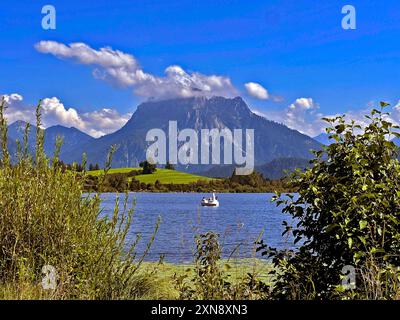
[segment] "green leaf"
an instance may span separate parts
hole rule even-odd
[[[326,232],[328,233],[335,229],[335,228],[339,227],[339,225],[335,223],[336,224],[331,224],[326,228]]]
[[[345,125],[343,124],[339,124],[341,125],[337,125],[336,128],[335,126],[337,134],[341,134],[345,129]]]
[[[312,186],[312,190],[314,193],[318,193],[318,189],[314,186]]]
[[[354,260],[357,261],[358,261],[366,254],[362,251],[357,251],[354,255]]]
[[[350,249],[352,248],[353,244],[353,238],[348,238],[348,245]]]
[[[385,250],[381,248],[372,248],[371,251],[371,253],[385,253]]]
[[[382,101],[381,100],[380,105],[381,107],[385,107],[391,105],[389,103]]]
[[[358,236],[358,239],[365,245],[366,244],[366,240],[365,237],[361,236]]]
[[[368,224],[369,223],[365,220],[361,220],[360,219],[359,224],[361,230],[365,228]]]

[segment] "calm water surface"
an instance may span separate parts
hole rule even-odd
[[[128,197],[136,199],[135,212],[129,235],[128,241],[132,242],[138,233],[142,233],[142,239],[137,246],[139,253],[143,251],[152,234],[158,217],[160,216],[162,221],[154,242],[150,251],[145,260],[156,261],[163,255],[165,261],[176,263],[187,263],[192,262],[195,247],[194,236],[202,232],[213,231],[220,234],[224,257],[228,257],[233,251],[234,256],[244,258],[252,256],[253,243],[264,229],[262,239],[270,245],[280,248],[289,248],[293,247],[291,240],[281,236],[283,230],[282,221],[289,220],[289,216],[283,214],[270,200],[273,194],[218,194],[220,208],[200,207],[200,201],[205,196],[209,198],[210,194],[192,193],[131,193]],[[112,213],[115,203],[116,194],[107,193],[102,195],[104,215]]]

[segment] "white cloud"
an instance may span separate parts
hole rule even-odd
[[[314,102],[312,98],[297,98],[294,102],[284,109],[279,111],[270,111],[262,112],[258,111],[257,114],[264,116],[269,119],[284,124],[290,128],[294,129],[302,133],[306,134],[310,136],[315,136],[322,132],[326,125],[326,123],[322,120],[323,114],[318,112],[319,106]]]
[[[35,116],[35,108],[32,106],[28,106],[23,103],[23,96],[16,93],[12,94],[8,94],[2,95],[0,93],[0,98],[3,99],[4,97],[5,105],[5,116],[7,120],[8,124],[10,124],[18,120],[22,120],[30,123]]]
[[[81,116],[87,127],[94,131],[93,136],[101,136],[118,130],[125,125],[127,121],[131,118],[132,114],[131,113],[121,114],[115,109],[104,108],[91,112],[83,113]]]
[[[395,112],[400,112],[400,100],[396,103],[397,104],[393,106],[393,110],[397,111]]]
[[[314,103],[313,99],[311,98],[299,98],[295,100],[295,102],[290,105],[289,108],[293,110],[309,110],[316,109],[317,107]]]
[[[51,54],[61,59],[72,59],[79,63],[94,66],[93,75],[98,79],[110,81],[126,87],[132,87],[136,95],[148,98],[162,98],[181,97],[204,96],[221,96],[232,97],[238,94],[238,92],[233,85],[228,77],[217,75],[206,75],[195,72],[188,72],[179,66],[170,66],[165,69],[165,77],[160,77],[144,72],[140,65],[135,57],[117,50],[107,47],[96,50],[83,43],[72,43],[67,45],[53,41],[40,41],[35,46],[36,50],[42,53]]]
[[[43,127],[46,128],[55,125],[62,125],[68,127],[74,127],[94,137],[98,137],[115,131],[121,128],[131,117],[131,113],[121,114],[114,109],[106,108],[90,112],[80,113],[75,108],[66,108],[62,102],[56,97],[42,99],[41,107]],[[9,124],[19,120],[23,120],[30,123],[35,124],[35,106],[31,106],[23,103],[23,97],[18,94],[4,95],[7,108],[5,114]]]
[[[45,128],[47,127],[58,124],[72,126],[78,128],[82,128],[85,126],[81,118],[76,110],[72,108],[66,109],[59,99],[55,97],[50,98],[44,98],[41,105],[42,109],[43,124]]]
[[[266,100],[269,98],[269,94],[267,90],[261,85],[258,83],[253,82],[249,82],[245,84],[245,88],[246,88],[248,94],[258,99],[265,100]]]
[[[319,107],[312,98],[299,98],[283,110],[275,111],[267,111],[253,110],[253,112],[268,119],[284,124],[289,127],[307,135],[313,137],[325,132],[325,128],[329,125],[326,121],[322,120],[323,117],[332,118],[345,113],[347,121],[353,120],[362,127],[368,126],[369,120],[364,116],[369,114],[373,108],[377,108],[376,103],[372,101],[368,102],[364,108],[354,110],[350,110],[344,113],[338,114],[324,114],[318,111]],[[386,110],[391,114],[388,116],[384,116],[385,120],[392,122],[393,124],[400,125],[400,100],[391,110]]]

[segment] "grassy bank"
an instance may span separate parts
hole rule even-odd
[[[108,171],[109,174],[118,173],[128,173],[135,170],[139,171],[142,168],[131,167],[128,167],[124,168],[110,168]],[[103,174],[105,170],[101,169],[100,170],[96,170],[88,171],[88,174],[94,176],[99,176]]]
[[[193,183],[199,181],[207,181],[205,182],[216,180],[211,178],[190,174],[174,170],[162,169],[157,169],[156,173],[151,174],[141,175],[134,177],[141,182],[146,183],[154,184],[158,180],[162,184],[186,184]]]
[[[195,290],[196,283],[190,280],[195,278],[196,268],[195,264],[178,264],[151,262],[144,262],[134,278],[136,289],[135,293],[131,298],[135,299],[150,300],[175,300],[181,297],[182,281],[188,289]],[[273,269],[272,264],[262,260],[256,259],[241,259],[239,260],[222,260],[218,262],[219,267],[223,270],[223,277],[228,282],[238,286],[245,281],[249,274],[250,274],[267,285],[271,284],[271,277],[268,273]],[[29,281],[14,283],[7,283],[0,285],[0,300],[4,300],[55,299],[60,298],[51,291],[43,289],[41,283],[33,283]],[[258,298],[255,295],[254,299]]]
[[[188,289],[194,290],[196,285],[191,279],[195,278],[196,268],[194,264],[186,265],[164,263],[144,262],[140,274],[143,280],[148,279],[146,287],[139,299],[161,299],[170,300],[179,299],[181,294],[180,290],[181,286],[180,281],[184,282]],[[223,277],[226,281],[235,285],[239,285],[245,281],[249,274],[250,274],[267,285],[271,285],[271,275],[268,273],[273,269],[272,264],[263,260],[255,259],[241,259],[237,260],[222,260],[217,263],[222,271],[223,269]]]
[[[199,181],[206,181],[206,182],[215,180],[216,179],[201,176],[178,171],[160,168],[157,168],[156,172],[149,174],[138,174],[133,177],[141,183],[150,184],[155,184],[157,180],[162,184],[186,184],[193,183]],[[126,174],[135,171],[139,172],[143,169],[139,168],[113,168],[108,171],[109,174],[115,174],[119,173]],[[89,175],[100,176],[105,170],[94,170],[88,172]]]

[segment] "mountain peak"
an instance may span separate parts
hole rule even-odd
[[[113,167],[122,166],[126,167],[135,166],[146,157],[146,150],[148,146],[146,135],[149,130],[156,128],[168,133],[169,121],[176,121],[178,130],[189,128],[198,132],[203,129],[220,129],[227,128],[231,130],[240,129],[244,130],[249,129],[254,130],[255,139],[254,143],[256,164],[264,164],[276,158],[288,157],[301,158],[308,158],[312,156],[309,149],[319,149],[321,145],[311,138],[285,126],[255,115],[241,97],[228,98],[216,96],[211,98],[203,97],[177,98],[165,100],[150,100],[139,105],[129,121],[119,130],[82,146],[64,155],[66,162],[80,161],[82,153],[86,152],[88,161],[92,163],[105,161],[111,145],[117,145],[118,148],[113,157]]]
[[[219,103],[224,102],[229,103],[246,104],[244,100],[239,96],[233,98],[229,98],[221,96],[214,96],[210,97],[204,96],[197,96],[193,97],[177,97],[168,99],[156,100],[148,100],[140,104],[138,108],[149,105],[158,104],[171,104],[175,103],[180,104],[190,104],[198,106],[202,106],[208,103]]]
[[[169,113],[172,109],[174,113],[186,112],[193,110],[200,110],[207,109],[208,112],[227,112],[231,113],[240,112],[244,112],[248,113],[251,112],[245,101],[241,97],[229,98],[218,96],[208,97],[202,96],[200,97],[191,97],[175,98],[163,100],[152,100],[141,103],[137,109],[140,112],[164,112]]]
[[[24,129],[28,123],[29,122],[27,122],[23,120],[16,120],[16,121],[9,125],[9,127],[20,128],[22,127]],[[31,123],[30,125],[32,126]]]
[[[330,135],[326,133],[322,133],[318,135],[313,138],[315,140],[322,144],[327,145],[331,144],[332,142],[331,138],[330,140],[329,137]]]
[[[76,131],[80,131],[80,130],[76,128],[71,126],[72,127],[68,127],[58,124],[56,125],[54,125],[47,128],[46,130],[52,130],[50,131],[57,130],[67,130]]]
[[[228,127],[235,128],[241,128],[241,120],[251,118],[252,112],[241,97],[229,98],[218,96],[212,97],[199,97],[177,98],[165,100],[154,100],[145,102],[139,105],[132,117],[120,131],[127,133],[132,130],[138,130],[151,127],[165,129],[168,125],[168,121],[177,121],[179,128],[207,129]]]

